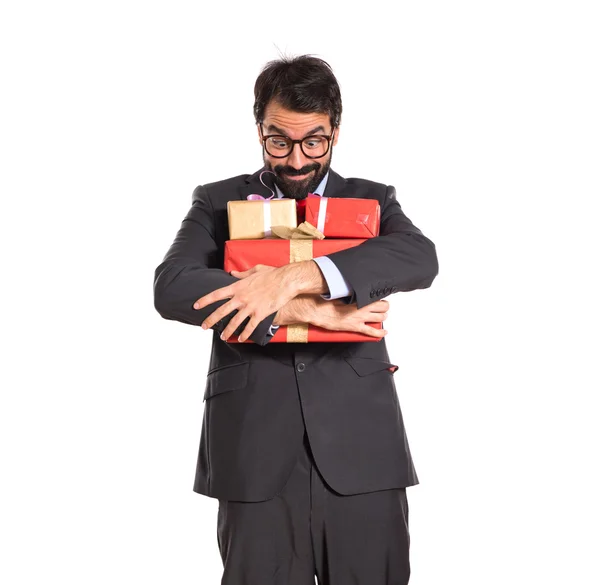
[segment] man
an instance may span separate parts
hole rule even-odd
[[[224,567],[222,585],[309,585],[317,575],[319,585],[403,585],[410,576],[407,487],[417,484],[393,377],[396,366],[390,362],[384,338],[386,332],[365,324],[385,320],[389,303],[382,298],[396,292],[429,287],[439,271],[434,244],[404,215],[391,186],[360,179],[344,179],[330,168],[333,147],[337,144],[342,110],[339,86],[328,64],[311,56],[269,62],[256,80],[254,112],[265,164],[260,171],[195,188],[193,204],[163,262],[155,269],[155,308],[164,317],[214,330],[205,394],[205,405],[194,491],[219,500],[217,536]],[[224,243],[228,239],[227,200],[245,200],[250,193],[269,195],[259,180],[262,169],[272,170],[276,195],[303,201],[311,191],[327,197],[357,197],[377,199],[381,207],[380,235],[350,249],[277,268],[260,265],[243,273],[223,271]],[[378,338],[376,343],[269,343],[276,326],[307,322],[332,330],[358,331]],[[253,343],[226,343],[232,335]]]

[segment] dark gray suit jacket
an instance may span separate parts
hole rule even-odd
[[[231,500],[258,501],[270,499],[283,488],[300,450],[305,426],[316,462],[327,484],[340,494],[354,494],[418,484],[406,436],[385,340],[357,343],[269,343],[268,330],[275,314],[263,320],[250,338],[254,343],[228,344],[218,337],[233,314],[214,325],[211,354],[204,395],[205,405],[193,491],[212,497]],[[223,270],[224,242],[228,239],[227,200],[243,200],[250,193],[269,194],[259,180],[259,171],[251,175],[243,175],[195,188],[192,205],[162,263],[155,269],[154,304],[161,317],[199,326],[224,300],[197,311],[192,308],[193,302],[204,295],[238,280]],[[355,247],[328,255],[354,289],[351,301],[360,308],[393,293],[429,287],[439,271],[435,246],[403,213],[392,186],[360,179],[344,179],[331,169],[324,195],[328,197],[353,197],[377,199],[381,206],[381,234]]]

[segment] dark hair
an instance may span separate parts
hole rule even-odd
[[[274,100],[287,109],[298,112],[307,113],[315,112],[328,114],[333,128],[338,127],[341,121],[342,105],[340,88],[329,64],[322,59],[306,55],[295,57],[286,57],[268,62],[257,78],[254,89],[255,100],[254,105],[254,114],[257,125],[263,121],[265,110],[270,101]]]

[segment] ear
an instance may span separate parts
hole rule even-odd
[[[260,128],[260,124],[257,123],[256,125],[258,138],[261,145],[262,147],[262,140]]]
[[[333,143],[334,146],[337,145],[340,128],[340,126],[338,126],[335,130],[334,134]]]

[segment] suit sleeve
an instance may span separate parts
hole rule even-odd
[[[175,239],[161,263],[155,270],[154,279],[154,307],[163,318],[200,326],[205,319],[228,299],[218,301],[198,310],[193,309],[193,302],[205,295],[239,280],[223,270],[219,260],[219,252],[215,237],[214,213],[206,188],[199,186],[193,191],[192,206],[183,221]],[[270,327],[277,313],[272,313],[256,327],[250,338],[254,343],[265,345],[270,341],[272,334]],[[220,334],[237,312],[237,309],[213,325],[212,329]],[[233,334],[240,335],[250,319],[246,318]]]
[[[398,291],[407,291],[428,288],[438,274],[438,261],[434,243],[426,237],[422,233],[403,212],[396,198],[395,187],[388,186],[382,208],[381,216],[380,235],[352,248],[326,255],[338,268],[349,284],[353,292],[349,302],[356,303],[358,309]]]

